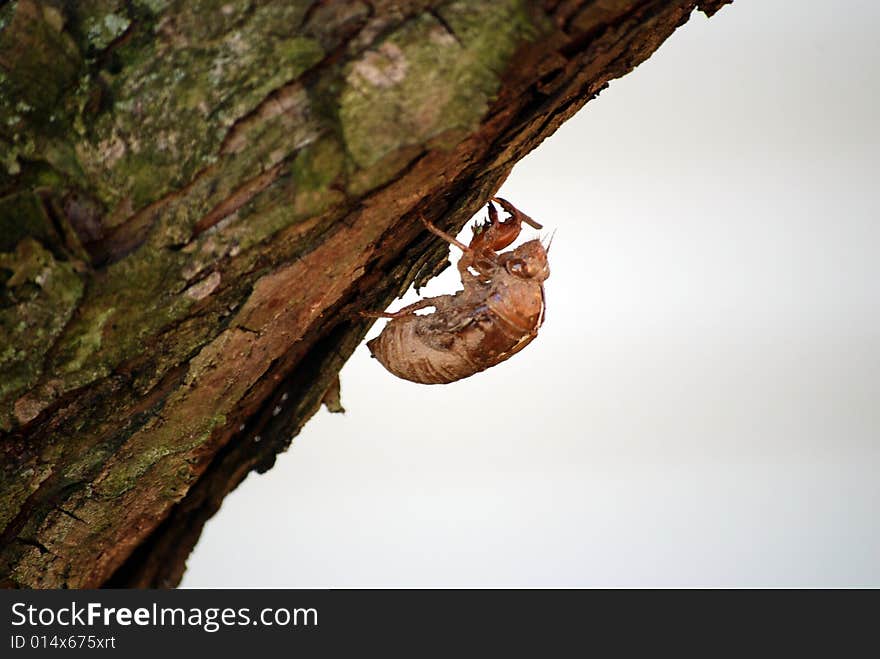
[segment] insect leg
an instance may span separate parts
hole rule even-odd
[[[425,218],[422,216],[421,220],[429,231],[434,234],[443,239],[447,242],[456,246],[464,252],[470,251],[468,246],[463,244],[454,237],[441,230]]]
[[[502,198],[496,197],[492,197],[492,200],[498,202],[504,210],[511,214],[513,220],[518,224],[524,222],[536,229],[542,230],[543,226],[524,213],[519,210],[508,201]]]
[[[375,312],[361,311],[360,314],[362,317],[373,318],[398,318],[413,314],[416,311],[427,307],[436,306],[442,301],[451,296],[447,295],[425,298],[402,308],[395,312]]]
[[[462,250],[463,254],[458,263],[458,268],[462,282],[476,279],[474,275],[468,269],[472,267],[479,272],[482,268],[478,264],[478,260],[481,262],[486,260],[490,261],[494,261],[496,255],[491,250],[487,250],[482,243],[481,236],[485,234],[475,234],[470,246],[465,245],[450,235],[444,232],[423,217],[422,220],[428,230]]]

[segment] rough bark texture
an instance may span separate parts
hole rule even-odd
[[[608,83],[645,59],[698,7],[711,14],[727,0],[496,0],[456,1],[106,0],[0,0],[0,524],[0,579],[4,585],[29,587],[174,586],[204,523],[251,469],[266,470],[311,415],[369,326],[355,312],[382,307],[416,281],[424,281],[443,266],[447,247],[422,229],[420,214],[446,228],[458,228],[495,192],[515,164]]]

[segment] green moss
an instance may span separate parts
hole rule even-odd
[[[265,240],[270,236],[298,221],[309,218],[344,200],[344,194],[337,190],[325,189],[299,189],[291,177],[285,177],[278,181],[239,210],[237,221],[224,230],[218,239],[237,245],[236,249],[242,251]]]
[[[292,210],[298,219],[320,214],[334,203],[341,201],[344,196],[337,190],[331,189],[330,186],[344,170],[345,155],[341,146],[335,137],[328,135],[300,151],[292,165],[292,175],[295,186],[295,196]]]
[[[170,3],[170,0],[135,0],[134,5],[143,6],[152,13],[158,14],[164,11]]]
[[[11,422],[15,394],[33,385],[42,373],[45,355],[70,319],[83,292],[83,285],[70,263],[57,261],[52,254],[33,238],[25,238],[19,242],[14,252],[0,253],[0,273],[6,273],[3,295],[7,305],[0,310],[0,427],[8,428]]]
[[[420,154],[425,150],[422,144],[414,144],[409,146],[403,146],[387,154],[374,163],[368,168],[357,170],[351,174],[347,187],[349,194],[356,197],[360,196],[390,181]]]
[[[69,357],[64,363],[60,373],[69,373],[79,371],[92,354],[99,350],[102,344],[102,335],[105,324],[115,311],[114,307],[101,310],[89,318],[92,322],[84,326],[84,330],[76,334],[75,338],[68,343],[66,349],[70,352]]]
[[[74,149],[68,141],[60,139],[53,139],[42,144],[41,155],[45,160],[55,171],[54,177],[61,175],[65,176],[71,182],[85,185],[84,173],[81,167]]]
[[[344,156],[341,146],[333,136],[328,136],[304,148],[297,156],[292,167],[293,177],[299,189],[316,190],[325,188],[341,173],[344,160]]]
[[[19,472],[10,473],[9,469],[0,472],[0,530],[5,529],[7,525],[21,510],[24,503],[27,499],[52,472],[52,465],[50,461],[53,456],[46,456],[46,460],[41,461],[38,466],[30,466]]]
[[[132,22],[125,16],[120,13],[106,13],[96,16],[91,16],[87,18],[84,24],[88,44],[96,51],[102,51],[127,30]]]
[[[182,253],[141,249],[128,258],[113,264],[91,283],[88,299],[82,304],[83,310],[70,324],[54,351],[51,365],[52,371],[63,375],[57,389],[62,392],[84,385],[103,376],[119,361],[137,354],[146,339],[185,314],[193,302],[179,294],[186,285],[180,274],[186,259]]]
[[[193,257],[186,270],[188,278],[230,251],[241,252],[294,223],[311,218],[344,201],[345,194],[331,185],[344,171],[345,155],[337,138],[328,133],[316,139],[315,134],[319,129],[313,122],[305,127],[298,125],[292,129],[298,135],[283,137],[290,116],[281,115],[252,130],[258,144],[224,158],[220,176],[200,181],[189,197],[205,196],[211,202],[199,203],[193,217],[201,217],[219,200],[226,199],[246,180],[270,166],[275,166],[295,152],[289,166],[283,164],[279,177],[199,239],[191,251]],[[182,224],[177,215],[184,210],[176,209],[163,216],[162,222]],[[266,144],[274,135],[276,149],[269,154],[270,162],[264,163]],[[307,145],[296,151],[296,145],[305,140]],[[159,234],[165,235],[172,227],[164,227]]]
[[[81,70],[82,62],[78,49],[70,35],[61,30],[56,11],[49,7],[43,12],[39,11],[39,6],[14,4],[3,11],[2,19],[7,25],[0,33],[0,62],[3,62],[4,75],[0,83],[0,125],[6,127],[13,126],[25,132],[28,125],[38,126],[42,132],[52,129],[51,115],[57,108],[62,91],[74,83]],[[20,142],[27,138],[20,134],[14,141]],[[63,127],[58,125],[55,132],[63,132]]]
[[[30,237],[49,245],[55,244],[59,241],[57,234],[51,222],[44,212],[42,204],[35,194],[29,191],[25,191],[0,199],[0,252],[8,252],[13,251],[23,238]]]
[[[441,10],[444,21],[454,29],[454,36],[434,17],[425,15],[409,22],[348,68],[346,78],[347,85],[340,97],[340,118],[348,150],[359,167],[369,167],[401,147],[425,143],[435,136],[470,133],[479,124],[500,84],[500,79],[517,47],[525,40],[533,38],[536,32],[528,17],[526,4],[521,0],[506,0],[496,3],[483,3],[478,6],[462,2],[447,4]]]
[[[121,361],[139,355],[144,341],[152,340],[166,328],[186,317],[194,301],[182,293],[198,274],[231,251],[240,252],[296,221],[311,216],[344,199],[343,193],[328,186],[341,173],[344,155],[337,139],[326,136],[302,149],[291,164],[291,173],[272,183],[236,212],[236,221],[225,227],[203,234],[184,251],[169,250],[164,246],[170,242],[182,243],[188,241],[192,223],[210,209],[212,199],[224,198],[233,192],[232,183],[241,181],[249,171],[259,170],[259,159],[249,151],[229,157],[230,171],[220,168],[222,178],[207,178],[199,182],[186,197],[172,203],[163,213],[151,236],[141,248],[97,274],[90,287],[88,299],[53,351],[52,369],[62,377],[57,389],[61,392],[84,385],[104,375]],[[154,370],[159,373],[211,339],[203,327],[192,340],[166,347],[155,359]]]
[[[292,36],[278,25],[297,25],[288,21],[299,15],[289,7],[265,6],[248,13],[241,8],[249,3],[207,3],[201,4],[218,6],[214,14],[199,13],[188,3],[155,41],[124,46],[117,53],[126,74],[107,78],[115,111],[100,116],[89,130],[89,141],[80,147],[79,157],[92,180],[98,185],[101,200],[113,207],[122,199],[131,198],[135,210],[191,180],[196,172],[217,161],[217,150],[230,126],[257,107],[272,91],[295,79],[325,55],[316,40]]]
[[[151,469],[160,465],[164,459],[170,456],[191,451],[209,440],[214,428],[225,424],[227,418],[222,413],[210,417],[186,418],[174,423],[158,420],[150,424],[140,435],[132,440],[133,446],[115,462],[105,477],[97,483],[94,490],[96,495],[106,498],[114,498],[137,486],[142,485],[142,477]],[[178,478],[168,479],[158,479],[159,482],[168,482],[180,484],[182,480],[179,473]],[[179,468],[178,461],[166,461],[170,469]]]

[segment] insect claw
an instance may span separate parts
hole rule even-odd
[[[523,222],[534,228],[539,230],[543,229],[543,225],[537,222],[524,213],[520,211],[508,201],[499,197],[492,197],[491,199],[499,203],[503,209]]]

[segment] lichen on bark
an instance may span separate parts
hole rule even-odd
[[[489,4],[450,3],[406,23],[349,65],[345,77],[345,88],[340,97],[340,121],[349,152],[357,167],[367,168],[401,148],[416,145],[426,148],[452,146],[475,129],[500,85],[500,78],[518,45],[538,34],[521,0],[506,0]]]
[[[25,423],[33,419],[41,411],[39,401],[27,398],[18,398],[16,395],[34,385],[42,374],[45,356],[69,320],[83,292],[83,284],[70,262],[59,261],[37,241],[29,237],[21,240],[12,253],[0,253],[0,271],[9,273],[2,292],[5,304],[0,309],[0,368],[5,376],[0,383],[0,399],[7,403],[0,410],[0,429],[9,430],[13,421],[10,412],[18,423]],[[10,410],[9,401],[16,401]]]

